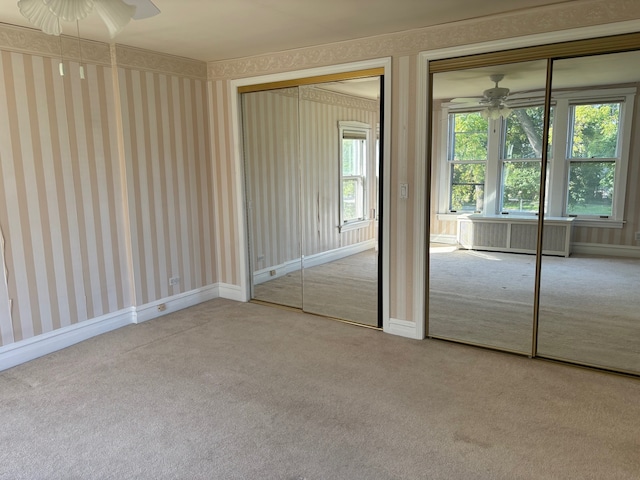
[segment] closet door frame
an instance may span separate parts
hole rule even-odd
[[[249,301],[251,297],[251,278],[248,243],[248,225],[246,219],[246,200],[243,146],[242,142],[241,93],[251,91],[251,86],[255,86],[272,83],[284,86],[291,81],[291,86],[308,83],[317,83],[319,77],[377,69],[382,69],[384,100],[380,107],[385,119],[391,118],[391,58],[384,58],[323,67],[243,78],[230,81],[230,99],[234,165],[235,169],[235,186],[236,198],[234,215],[238,220],[238,250],[240,269],[240,283],[236,297],[240,301]],[[381,228],[382,260],[382,270],[385,274],[378,280],[382,290],[380,310],[382,315],[382,329],[390,333],[389,308],[389,215],[383,215]],[[390,172],[390,126],[387,121],[383,133],[382,171]],[[382,199],[382,211],[390,212],[390,179],[388,174],[383,176]]]

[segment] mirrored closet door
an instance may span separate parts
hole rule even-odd
[[[569,225],[550,224],[546,219],[543,230],[544,242],[557,248],[566,243],[568,232],[573,234],[566,256],[542,256],[540,306],[538,332],[538,355],[577,363],[640,374],[640,264],[637,233],[640,229],[640,176],[637,92],[640,81],[640,50],[558,60],[553,62],[552,96],[556,111],[549,168],[549,187],[548,207],[551,214]]]
[[[431,240],[430,249],[429,336],[530,354],[536,267],[535,262],[540,194],[540,177],[543,142],[544,94],[546,79],[546,61],[533,61],[437,73],[433,75],[433,138]]]
[[[625,373],[640,375],[640,189],[640,134],[640,108],[637,96],[640,85],[640,34],[631,34],[432,61],[430,65],[432,93],[431,183],[428,336]],[[494,84],[483,91],[483,76]]]
[[[379,254],[378,234],[380,185],[378,132],[380,128],[380,77],[375,76],[242,94],[247,212],[250,235],[250,258],[254,299],[299,308],[308,312],[375,327],[379,326]]]
[[[245,163],[245,183],[251,276],[253,284],[252,298],[291,307],[302,308],[301,235],[298,118],[298,88],[285,88],[247,93],[242,94],[243,139]]]

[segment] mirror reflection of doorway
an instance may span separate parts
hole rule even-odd
[[[380,76],[342,80],[325,83],[242,93],[242,110],[250,268],[252,281],[252,299],[301,309],[307,312],[374,327],[381,327],[379,308],[379,259],[381,252],[378,236],[380,185],[378,133],[380,129]]]

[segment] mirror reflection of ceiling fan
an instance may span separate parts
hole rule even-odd
[[[19,0],[17,4],[20,11],[32,24],[47,34],[59,36],[62,32],[61,22],[76,22],[85,18],[94,10],[106,25],[112,38],[132,19],[138,20],[158,15],[160,11],[151,0]]]
[[[501,117],[505,118],[511,113],[511,109],[506,102],[511,91],[507,88],[499,86],[499,82],[503,80],[504,74],[494,74],[489,77],[491,81],[495,83],[495,87],[484,90],[482,97],[462,98],[455,98],[450,101],[453,103],[463,104],[466,106],[483,106],[487,107],[480,112],[483,117],[487,119],[497,119]]]

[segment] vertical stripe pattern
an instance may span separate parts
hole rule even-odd
[[[58,76],[58,60],[2,51],[0,55],[0,226],[5,239],[3,261],[6,271],[6,291],[0,295],[0,307],[11,302],[12,306],[0,311],[0,345],[19,341],[127,307],[127,286],[126,265],[118,223],[122,221],[117,148],[117,133],[112,105],[114,99],[110,67],[86,65],[87,79],[82,82],[77,75]],[[69,72],[77,72],[79,65],[72,62],[67,66]]]
[[[207,81],[153,72],[119,68],[120,97],[122,108],[125,154],[127,161],[127,175],[136,297],[136,304],[140,305],[205,286],[216,281],[215,242],[213,212],[212,166],[210,161],[209,118],[207,114]],[[180,277],[176,285],[168,284],[171,277]]]
[[[373,239],[376,231],[374,225],[340,233],[338,229],[340,191],[339,178],[340,156],[339,121],[359,121],[370,125],[373,145],[378,117],[376,102],[368,102],[369,108],[350,106],[344,102],[346,97],[326,92],[316,96],[313,86],[242,94],[245,168],[247,180],[247,197],[250,208],[249,216],[253,270],[277,266],[300,258],[300,249],[307,256]],[[375,206],[375,189],[369,188],[369,207]],[[375,179],[370,168],[368,181],[373,186]],[[373,163],[373,151],[369,165]]]

